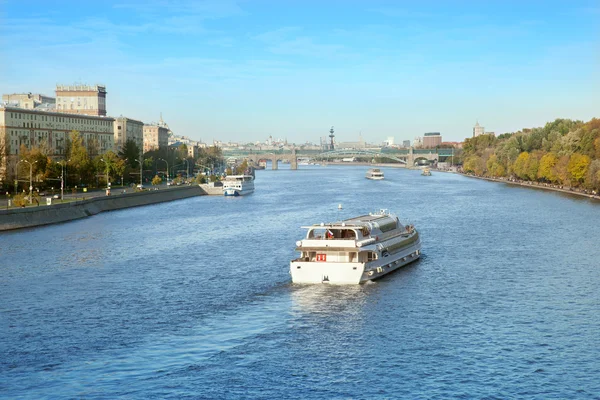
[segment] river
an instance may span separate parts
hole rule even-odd
[[[597,399],[600,392],[600,204],[589,199],[489,182],[441,172],[425,178],[418,171],[385,168],[385,181],[365,180],[366,167],[336,166],[301,166],[299,170],[257,171],[256,190],[250,197],[230,198],[207,196],[101,214],[74,222],[0,234],[0,398],[145,398],[268,399],[400,398],[443,399],[460,398]],[[374,283],[354,286],[291,285],[288,270],[303,225],[338,220],[387,207],[418,228],[423,240],[422,259]]]

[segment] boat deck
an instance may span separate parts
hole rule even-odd
[[[367,215],[356,217],[350,219],[344,220],[341,222],[348,223],[352,223],[354,224],[362,222],[372,222],[382,218],[388,217],[388,215],[384,215],[378,214],[376,215]]]

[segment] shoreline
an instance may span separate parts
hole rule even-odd
[[[39,207],[15,208],[0,211],[0,232],[37,227],[76,220],[86,218],[104,212],[174,201],[192,197],[210,195],[205,189],[198,185],[193,185],[161,190],[152,190],[121,195],[95,197],[84,200],[78,200],[71,202]]]
[[[502,183],[507,184],[524,187],[564,193],[588,198],[594,200],[600,201],[600,194],[595,195],[581,192],[576,190],[560,188],[561,187],[545,186],[548,184],[537,183],[530,181],[513,181],[506,179],[493,178],[489,177],[485,177],[462,173],[458,173],[461,175],[466,177],[485,180],[498,183]]]

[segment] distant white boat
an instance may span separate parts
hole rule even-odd
[[[254,191],[254,175],[228,175],[223,181],[223,192],[224,196],[241,196],[249,194]]]
[[[312,161],[311,160],[310,158],[306,157],[298,157],[297,160],[298,165],[304,165],[302,166],[311,165],[319,165],[319,164]]]
[[[383,180],[384,178],[384,174],[380,169],[376,168],[372,168],[367,171],[366,176],[367,179],[376,180]]]

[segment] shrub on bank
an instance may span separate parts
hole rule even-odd
[[[23,194],[18,194],[13,197],[13,202],[14,206],[19,207],[25,207],[28,201],[27,197]]]

